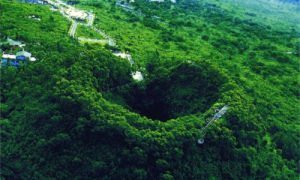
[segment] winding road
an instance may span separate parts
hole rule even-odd
[[[75,38],[75,35],[78,24],[90,27],[92,29],[101,35],[105,40],[92,39],[83,37],[78,37],[79,42],[80,41],[93,42],[102,43],[106,43],[110,45],[111,46],[116,46],[116,44],[114,40],[111,37],[104,33],[104,31],[93,26],[94,18],[95,20],[95,16],[94,14],[90,12],[89,13],[85,12],[89,15],[86,18],[88,22],[86,23],[82,23],[78,22],[69,15],[65,13],[66,8],[67,9],[71,9],[80,12],[78,11],[83,11],[78,9],[59,0],[56,0],[55,2],[51,0],[48,0],[48,3],[57,8],[59,8],[59,12],[69,20],[73,23],[72,24],[70,28],[70,36],[74,38]],[[137,71],[132,74],[133,79],[140,81],[143,80],[143,77],[141,73]],[[126,58],[128,59],[130,64],[132,65],[135,63],[134,62],[130,54],[126,54]]]
[[[85,38],[88,40],[86,41],[95,42],[103,42],[107,43],[111,46],[115,46],[115,43],[113,39],[107,35],[101,30],[93,26],[95,15],[91,13],[88,13],[88,17],[87,18],[88,22],[85,24],[84,24],[77,22],[71,18],[68,14],[65,13],[66,8],[71,9],[73,9],[77,11],[82,11],[78,9],[59,0],[55,0],[57,1],[55,2],[51,0],[48,0],[48,3],[60,9],[60,13],[72,22],[70,33],[71,38],[72,37],[75,37],[76,29],[77,29],[77,25],[80,24],[91,27],[91,28],[97,32],[102,36],[108,40],[98,40]]]

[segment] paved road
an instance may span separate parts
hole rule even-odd
[[[94,19],[94,15],[93,14],[89,14],[88,19],[88,26],[92,26]]]
[[[93,42],[104,43],[108,43],[108,40],[104,40],[92,39],[81,37],[79,37],[78,40],[82,41]]]
[[[71,29],[70,36],[73,37],[75,36],[76,29],[78,24],[75,22],[73,22],[72,31]]]
[[[128,54],[127,57],[131,65],[135,64],[134,63],[134,62],[131,55]]]
[[[93,31],[94,30],[104,37],[104,38],[108,39],[108,42],[110,46],[115,46],[115,43],[113,39],[107,35],[101,30],[96,28],[97,27],[92,26]]]

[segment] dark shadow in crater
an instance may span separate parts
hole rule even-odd
[[[198,112],[204,112],[213,104],[218,100],[220,93],[219,88],[228,81],[228,78],[216,68],[206,61],[201,61],[201,63],[193,64],[195,63],[181,63],[170,68],[166,68],[160,67],[151,73],[147,79],[126,89],[117,92],[112,96],[118,96],[122,98],[123,105],[124,105],[131,110],[149,118],[163,121]]]

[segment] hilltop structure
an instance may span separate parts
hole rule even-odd
[[[83,20],[85,20],[87,17],[88,16],[86,12],[75,9],[70,8],[66,10],[65,9],[65,13],[69,16],[74,19]]]

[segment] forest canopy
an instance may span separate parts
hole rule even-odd
[[[216,1],[212,0],[195,1],[191,0],[184,0],[173,3],[168,1],[160,3],[140,0],[130,3],[130,10],[116,5],[115,1],[72,0],[66,2],[77,8],[91,12],[95,15],[93,27],[100,29],[111,36],[117,45],[113,46],[101,43],[79,42],[78,38],[69,35],[72,22],[58,11],[51,9],[51,5],[34,4],[5,0],[0,0],[0,54],[15,54],[23,49],[3,42],[9,38],[27,45],[23,47],[38,60],[29,62],[18,68],[13,66],[1,67],[0,91],[1,179],[299,179],[299,134],[299,46],[299,30],[294,22],[299,13],[294,10],[300,7],[296,2],[280,7],[265,0],[261,7],[256,6],[258,1],[244,1],[235,8],[237,0]],[[103,34],[98,34],[88,26],[79,24],[78,36],[85,36],[89,38],[104,38]],[[132,56],[134,63],[112,54],[125,52]],[[276,12],[274,17],[283,14],[286,19],[272,18],[272,13],[263,11],[268,6]],[[142,72],[144,78],[141,82],[132,78],[132,72]],[[229,107],[225,114],[210,123],[223,107]],[[32,14],[41,20],[32,19]],[[241,10],[247,6],[247,11]]]

